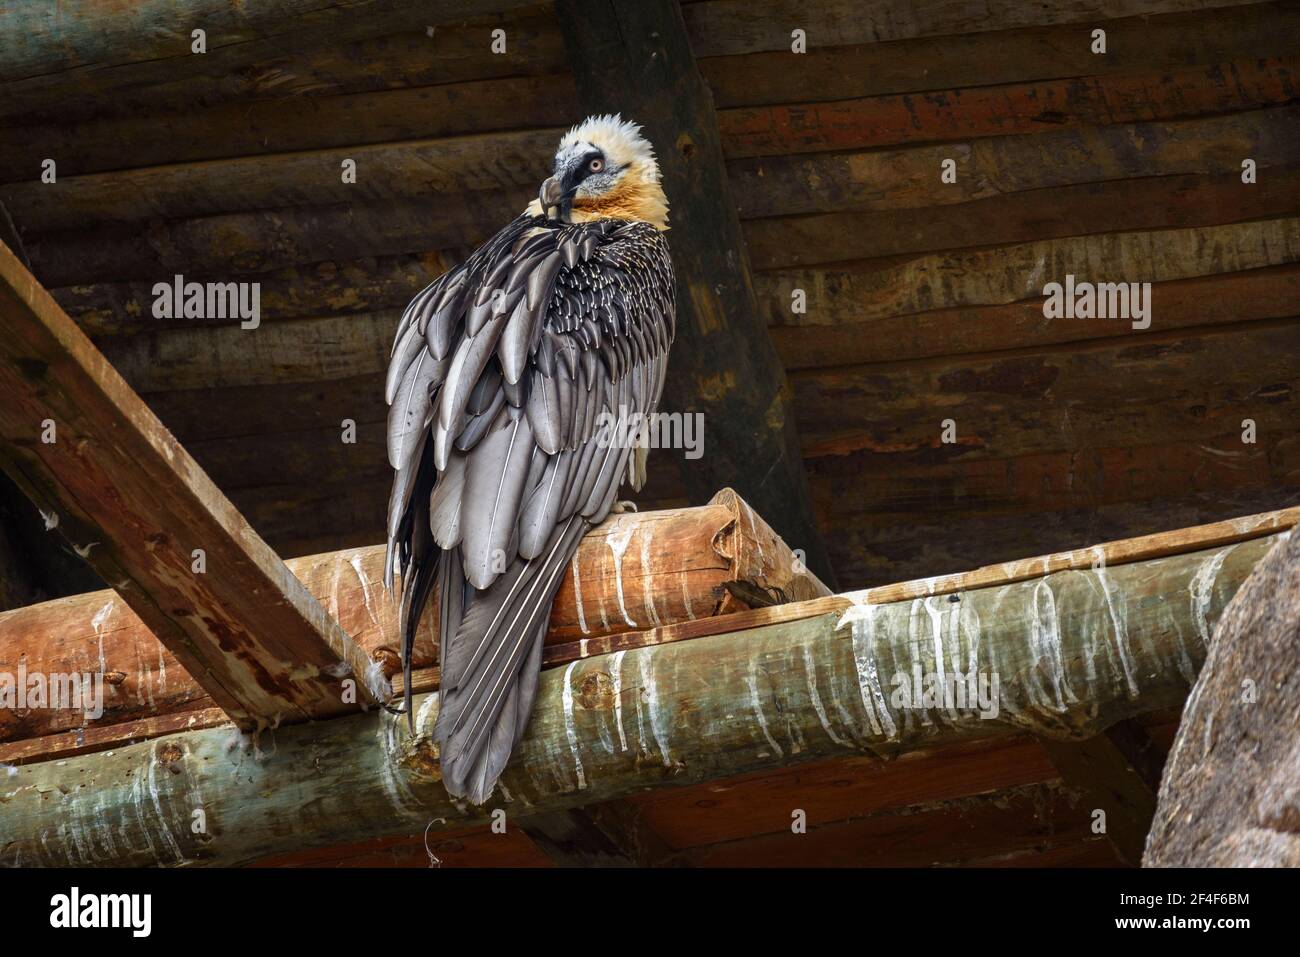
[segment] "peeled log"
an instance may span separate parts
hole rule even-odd
[[[967,739],[1020,734],[1087,737],[1122,719],[1180,704],[1194,679],[1219,614],[1277,536],[1114,567],[1071,569],[1016,583],[876,605],[799,620],[584,659],[543,673],[534,716],[493,801],[513,818],[599,802],[649,788],[683,785],[847,753],[899,754]],[[417,697],[416,733],[410,736],[403,716],[375,713],[280,729],[262,754],[235,744],[228,728],[191,731],[104,752],[19,766],[0,788],[0,865],[239,864],[277,853],[456,826],[486,818],[489,809],[459,808],[445,794],[431,737],[439,697]],[[916,667],[924,674],[970,672],[999,678],[998,715],[985,719],[969,708],[899,708],[891,679]],[[206,813],[207,833],[194,835],[189,823],[200,806]]]
[[[1282,535],[1227,607],[1215,633],[1208,658],[1190,698],[1167,762],[1143,866],[1204,867],[1300,867],[1300,625],[1300,535]]]
[[[703,507],[614,516],[585,538],[557,596],[546,643],[558,644],[724,614],[744,607],[721,586],[737,579],[768,589],[780,589],[791,602],[830,594],[811,573],[795,573],[792,552],[729,488]],[[21,660],[28,674],[105,674],[104,716],[86,723],[80,710],[34,709],[26,712],[0,708],[0,743],[212,707],[214,702],[113,591],[101,591],[52,601],[0,614],[0,673],[16,674]],[[381,661],[389,678],[399,669],[398,595],[383,588],[384,546],[370,546],[288,561],[289,568],[372,660]],[[425,612],[417,641],[415,666],[424,668],[436,661],[436,600]],[[0,761],[15,761],[40,751],[29,747],[18,751],[0,744]]]

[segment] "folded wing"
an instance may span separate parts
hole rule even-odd
[[[673,279],[664,236],[649,224],[611,220],[561,225],[523,216],[414,298],[398,327],[388,379],[390,462],[396,470],[389,509],[387,579],[400,570],[403,596],[403,651],[408,673],[414,631],[436,581],[440,591],[441,697],[436,732],[448,792],[485,802],[527,723],[535,694],[543,639],[555,592],[583,534],[606,517],[624,480],[639,488],[644,478],[644,433],[637,427],[658,405],[674,330]]]

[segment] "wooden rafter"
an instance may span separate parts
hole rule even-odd
[[[1227,602],[1278,537],[1273,535],[1113,566],[1066,568],[1030,579],[938,594],[939,589],[883,604],[840,599],[852,608],[799,619],[797,605],[745,613],[748,626],[711,637],[644,646],[585,659],[544,672],[532,724],[503,778],[507,818],[522,824],[528,816],[599,804],[657,787],[692,784],[836,755],[867,754],[883,759],[971,740],[1031,735],[1084,739],[1131,717],[1180,705],[1205,655],[1209,634]],[[19,766],[8,780],[6,813],[0,820],[0,863],[131,864],[189,861],[231,864],[315,846],[455,827],[485,819],[486,811],[454,807],[441,785],[431,731],[437,716],[437,695],[417,697],[416,733],[408,735],[404,718],[381,713],[280,730],[273,755],[263,760],[229,746],[229,733],[220,729],[191,731],[104,752]],[[998,713],[922,700],[909,707],[897,698],[897,675],[970,672],[999,678]],[[136,812],[141,774],[156,782],[148,815]],[[188,826],[200,790],[209,828],[197,835]],[[94,779],[93,793],[73,785]],[[825,612],[824,600],[804,603]]]
[[[823,541],[815,523],[785,375],[756,301],[737,210],[732,200],[712,97],[697,67],[677,0],[605,0],[595,3],[561,0],[556,4],[582,104],[588,112],[620,113],[640,123],[658,150],[665,189],[670,201],[670,241],[677,278],[678,327],[663,405],[675,411],[701,411],[705,419],[705,454],[683,471],[689,493],[700,499],[721,484],[733,485],[822,578],[833,584]]]
[[[344,43],[404,30],[421,31],[448,19],[496,13],[527,5],[531,0],[329,0],[323,3],[282,0],[235,2],[228,0],[143,0],[132,5],[128,15],[106,18],[101,5],[87,0],[55,4],[11,5],[0,18],[0,44],[7,52],[0,69],[0,88],[4,93],[4,115],[51,109],[91,97],[106,97],[118,90],[173,83],[186,77],[223,75],[284,54],[285,49],[319,43]],[[204,30],[206,52],[196,54],[192,48],[194,29]]]
[[[0,246],[0,423],[0,463],[40,510],[48,530],[61,534],[89,562],[193,678],[242,728],[345,713],[383,699],[387,683],[368,666],[367,658],[255,532],[99,352],[6,247]]]

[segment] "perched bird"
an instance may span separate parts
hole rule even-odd
[[[444,783],[451,796],[486,802],[529,720],[538,685],[542,646],[554,597],[582,536],[609,514],[624,481],[639,490],[645,476],[645,443],[614,441],[596,424],[653,413],[660,399],[675,326],[674,278],[666,239],[667,205],[654,152],[636,125],[617,116],[592,116],[561,137],[553,172],[525,212],[414,298],[399,323],[387,378],[388,456],[395,473],[389,505],[386,584],[400,572],[402,642],[409,714],[411,653],[417,625],[434,586],[440,593],[440,708],[435,728]]]

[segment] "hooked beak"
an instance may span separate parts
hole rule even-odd
[[[565,192],[560,177],[552,176],[545,180],[539,191],[539,202],[545,217],[551,220],[563,218],[567,220],[571,205],[572,195]],[[557,211],[556,215],[552,215],[552,209]]]

